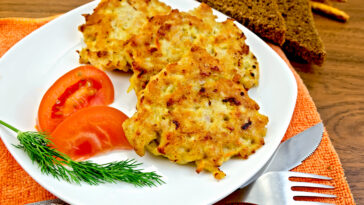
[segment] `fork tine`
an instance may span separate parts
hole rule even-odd
[[[335,187],[328,185],[320,184],[316,183],[300,182],[292,182],[290,183],[291,187],[302,187],[317,188],[330,189],[334,189]]]
[[[318,179],[327,180],[331,180],[333,179],[325,176],[324,176],[312,174],[297,172],[289,172],[289,177],[296,177],[309,178]]]
[[[296,197],[313,197],[328,198],[336,198],[336,195],[326,194],[311,192],[297,191],[293,191],[293,195]]]

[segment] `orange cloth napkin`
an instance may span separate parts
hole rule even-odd
[[[19,165],[14,159],[0,140],[0,204],[22,204],[57,198],[43,188],[32,179]],[[294,171],[317,174],[327,176],[334,179],[325,183],[335,187],[335,190],[314,190],[314,191],[337,195],[337,199],[315,199],[318,201],[337,204],[355,204],[349,187],[345,178],[343,169],[336,152],[332,145],[326,130],[325,130],[321,144],[315,152],[301,165],[294,169]],[[294,70],[280,48],[275,46],[271,45],[274,50],[285,60],[290,67],[297,81],[298,91],[297,103],[295,109],[291,122],[283,140],[287,139],[321,121],[320,117],[313,101],[307,89],[298,75]],[[18,41],[31,32],[54,18],[53,17],[38,19],[12,18],[0,19],[0,57],[12,46]],[[223,200],[225,202],[238,202],[240,192],[237,191],[232,194]]]

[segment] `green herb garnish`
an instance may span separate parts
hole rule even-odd
[[[136,168],[142,163],[137,163],[134,159],[108,163],[104,164],[99,164],[88,161],[84,161],[78,162],[73,160],[68,156],[51,147],[52,143],[47,134],[39,132],[23,132],[8,124],[0,120],[0,124],[8,128],[17,133],[17,138],[21,144],[17,145],[13,145],[17,148],[24,150],[29,156],[33,163],[36,162],[41,170],[41,172],[47,175],[51,175],[59,180],[62,179],[68,182],[80,184],[82,182],[92,185],[95,185],[105,183],[115,183],[118,181],[126,182],[139,187],[145,186],[149,186],[149,187],[164,183],[160,176],[154,172],[144,172],[140,169]]]

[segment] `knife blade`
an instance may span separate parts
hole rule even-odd
[[[244,188],[245,187],[257,179],[257,178],[265,173],[272,171],[288,171],[294,168],[299,165],[316,150],[320,143],[322,138],[323,130],[323,126],[322,122],[321,122],[303,131],[280,144],[275,152],[271,158],[264,167],[247,182],[243,184],[240,188]]]

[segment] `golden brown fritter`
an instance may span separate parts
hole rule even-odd
[[[156,0],[102,0],[91,15],[84,15],[87,22],[78,28],[83,33],[85,46],[79,53],[80,57],[80,63],[89,63],[101,69],[108,70],[116,69],[126,71],[130,70],[130,67],[126,58],[127,56],[124,49],[128,39],[135,34],[139,33],[144,24],[148,22],[148,19],[157,14],[161,15],[170,13],[170,7]]]
[[[155,155],[160,155],[180,164],[195,162],[197,166],[196,172],[204,170],[211,171],[217,180],[222,178],[226,175],[219,168],[222,163],[237,155],[245,159],[264,144],[264,139],[268,117],[258,113],[259,105],[249,97],[243,86],[225,77],[225,72],[230,72],[227,68],[203,49],[194,46],[179,62],[170,64],[160,72],[151,78],[145,89],[141,91],[137,105],[137,112],[122,124],[128,140],[138,155],[143,156],[146,148]]]
[[[226,68],[224,75],[227,78],[244,85],[248,89],[258,84],[259,72],[257,60],[251,52],[245,42],[245,37],[241,30],[234,24],[233,20],[229,19],[223,22],[216,22],[216,18],[213,14],[211,8],[205,4],[201,4],[199,7],[187,13],[174,10],[169,15],[160,15],[152,17],[139,34],[133,37],[127,46],[134,74],[131,79],[131,88],[134,88],[137,94],[145,87],[151,77],[156,74],[168,64],[177,62],[195,45],[205,48],[210,54],[218,59]]]

